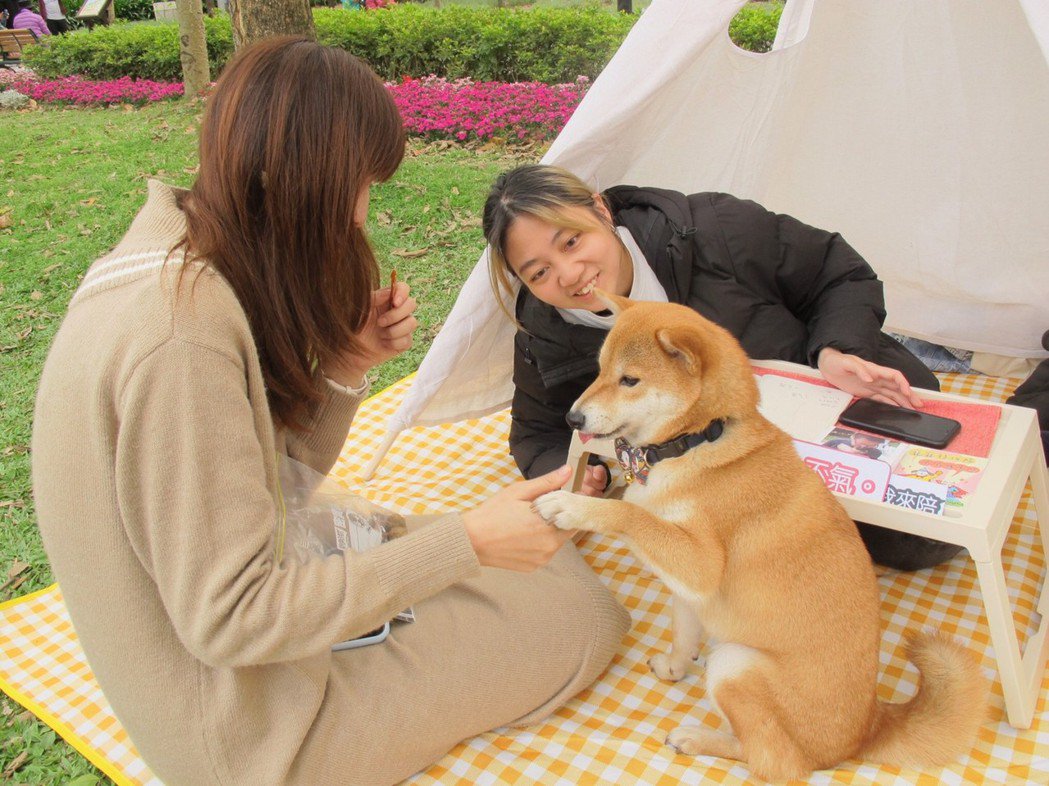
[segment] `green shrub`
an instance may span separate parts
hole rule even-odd
[[[121,20],[132,21],[150,20],[154,19],[153,4],[153,0],[114,0],[114,9],[116,18]]]
[[[638,17],[605,11],[597,6],[523,9],[450,6],[438,9],[407,3],[361,13],[334,8],[314,8],[314,17],[319,41],[348,50],[368,62],[386,80],[433,74],[451,79],[466,77],[484,81],[513,81],[570,82],[580,75],[595,78],[619,46]],[[125,76],[171,81],[181,81],[177,28],[175,23],[117,24],[54,38],[47,47],[32,47],[25,60],[40,76],[48,78],[77,74],[96,79],[113,79]],[[757,3],[744,8],[731,24],[730,34],[738,46],[764,52],[771,46],[782,3]],[[211,72],[215,78],[232,53],[232,36],[227,16],[205,17]]]
[[[741,48],[756,52],[766,52],[770,50],[775,37],[783,6],[782,2],[771,2],[769,3],[752,3],[742,8],[730,23],[729,34],[734,43]]]
[[[636,17],[609,13],[598,8],[545,8],[532,10],[450,7],[435,9],[405,4],[367,12],[348,12],[341,9],[315,8],[314,15],[319,41],[343,48],[363,58],[385,79],[434,74],[455,78],[470,76],[480,80],[561,82],[574,80],[579,75],[595,77],[616,50]],[[118,24],[56,38],[50,46],[34,48],[25,61],[44,78],[78,74],[91,78],[110,79],[126,76],[176,81],[181,79],[176,24]],[[205,19],[212,73],[215,77],[232,53],[229,18],[221,15]]]
[[[31,47],[25,56],[26,62],[40,77],[51,78],[79,74],[92,79],[109,80],[126,76],[166,81],[182,81],[178,42],[178,26],[174,23],[117,23],[110,26],[72,32],[64,36],[54,36],[48,46]],[[209,60],[213,78],[233,53],[232,35],[228,17],[210,17],[204,18]]]
[[[596,7],[576,8],[536,8],[528,10],[450,6],[438,9],[407,4],[361,13],[347,13],[340,10],[315,9],[314,16],[320,42],[346,49],[364,59],[385,79],[433,74],[450,78],[471,77],[479,80],[560,82],[573,80],[580,75],[594,77],[609,60],[635,21],[635,17],[609,13]]]

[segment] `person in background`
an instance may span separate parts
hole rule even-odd
[[[67,33],[69,30],[69,24],[67,18],[67,11],[62,0],[39,0],[39,14],[44,20],[50,32],[55,35]]]
[[[11,25],[11,29],[27,29],[32,31],[39,39],[52,34],[43,18],[31,8],[32,0],[18,0],[18,11],[14,16]]]
[[[1019,406],[1025,406],[1033,409],[1037,412],[1044,453],[1047,465],[1049,465],[1049,359],[1042,361],[1022,384],[1016,389],[1011,397],[1007,399],[1007,403]],[[1041,341],[1043,347],[1049,352],[1049,330],[1043,334]]]
[[[4,28],[11,29],[13,24],[14,18],[19,10],[19,4],[18,0],[0,0],[0,22]]]
[[[405,282],[379,289],[379,268],[366,231],[371,186],[391,178],[404,156],[405,136],[399,112],[380,79],[350,53],[301,38],[274,36],[241,50],[220,74],[200,129],[199,173],[188,191],[151,181],[145,204],[116,248],[88,268],[50,348],[37,393],[32,450],[34,496],[44,545],[85,654],[109,703],[155,775],[170,784],[394,784],[427,766],[462,740],[500,726],[537,723],[591,683],[607,667],[629,625],[629,615],[575,550],[569,535],[548,525],[531,508],[531,500],[568,482],[568,467],[505,487],[473,509],[408,520],[408,533],[362,553],[346,551],[300,562],[283,557],[285,511],[278,467],[291,458],[326,476],[341,452],[355,449],[350,424],[369,387],[367,373],[411,346],[416,304]],[[411,605],[417,621],[396,625],[382,643],[333,653],[331,646],[374,630]]]
[[[497,296],[516,279],[522,283],[515,305],[514,396],[511,411],[510,450],[525,477],[538,477],[565,461],[572,433],[564,418],[571,405],[597,375],[599,348],[613,321],[593,291],[598,288],[635,299],[686,304],[731,332],[753,359],[780,359],[817,367],[828,381],[851,394],[909,407],[922,406],[918,388],[938,390],[938,379],[911,353],[881,330],[885,315],[881,283],[867,262],[838,234],[809,226],[790,216],[776,214],[751,201],[720,193],[684,194],[660,188],[619,185],[599,194],[571,173],[553,166],[526,165],[502,174],[495,182],[483,207],[483,230],[490,249],[490,273]],[[861,537],[877,564],[910,571],[938,564],[960,552],[959,546],[858,522]],[[590,467],[583,485],[587,493],[599,493],[608,481],[607,469],[599,463]]]
[[[826,447],[836,449],[840,451],[857,455],[862,455],[872,459],[879,459],[882,452],[879,447],[883,442],[882,438],[859,432],[853,432],[848,439],[836,439],[824,443]]]

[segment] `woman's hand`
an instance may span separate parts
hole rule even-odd
[[[604,464],[599,464],[595,465],[589,465],[586,467],[582,483],[578,493],[586,496],[595,497],[602,497],[606,488],[608,477],[608,471]]]
[[[818,360],[818,368],[826,380],[840,389],[859,397],[869,397],[882,402],[910,408],[917,408],[923,405],[922,399],[915,394],[905,377],[897,370],[885,367],[865,360],[857,356],[843,353],[831,347],[824,347],[820,352]]]
[[[509,485],[476,508],[463,514],[464,525],[481,565],[525,572],[530,572],[548,563],[573,533],[559,530],[547,523],[532,510],[531,502],[543,494],[561,488],[570,478],[569,468],[565,466],[543,476]]]
[[[324,369],[325,376],[340,384],[350,387],[359,387],[368,371],[373,367],[400,354],[412,346],[412,333],[419,324],[413,315],[417,307],[417,302],[410,294],[409,286],[402,281],[395,285],[391,294],[391,288],[387,287],[372,292],[371,313],[365,326],[357,335],[363,350],[360,354],[345,353],[338,361]]]

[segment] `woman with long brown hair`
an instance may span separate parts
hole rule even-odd
[[[403,130],[395,106],[378,78],[351,55],[301,39],[279,37],[245,49],[226,67],[213,93],[201,132],[199,178],[188,192],[151,181],[147,201],[120,244],[88,269],[49,354],[38,393],[33,449],[35,496],[44,542],[83,648],[104,693],[145,759],[165,783],[393,783],[426,766],[463,738],[500,725],[529,723],[553,711],[606,668],[629,619],[564,538],[532,513],[530,500],[566,481],[566,468],[506,488],[476,509],[409,523],[409,534],[369,551],[294,562],[280,556],[280,462],[288,457],[326,474],[342,449],[353,416],[367,389],[366,371],[410,346],[416,304],[405,284],[378,290],[378,268],[364,229],[370,185],[393,175],[404,152]],[[332,652],[333,644],[366,634],[411,604],[419,617],[374,646]]]

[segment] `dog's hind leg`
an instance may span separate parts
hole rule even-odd
[[[673,637],[671,647],[667,652],[654,655],[647,663],[653,672],[660,680],[677,681],[683,678],[692,662],[698,659],[700,652],[700,644],[703,634],[703,628],[692,602],[675,593],[673,597],[672,614],[672,629]]]
[[[731,725],[740,747],[740,759],[756,775],[767,781],[777,781],[804,777],[815,768],[815,762],[800,749],[782,722],[782,715],[760,662],[760,655],[750,648],[735,644],[726,644],[721,646],[709,657],[708,674],[708,690],[715,704]]]
[[[696,756],[697,755],[712,756],[743,761],[743,747],[736,738],[729,734],[714,731],[695,725],[682,725],[670,732],[666,739],[666,744],[672,747],[679,753]]]

